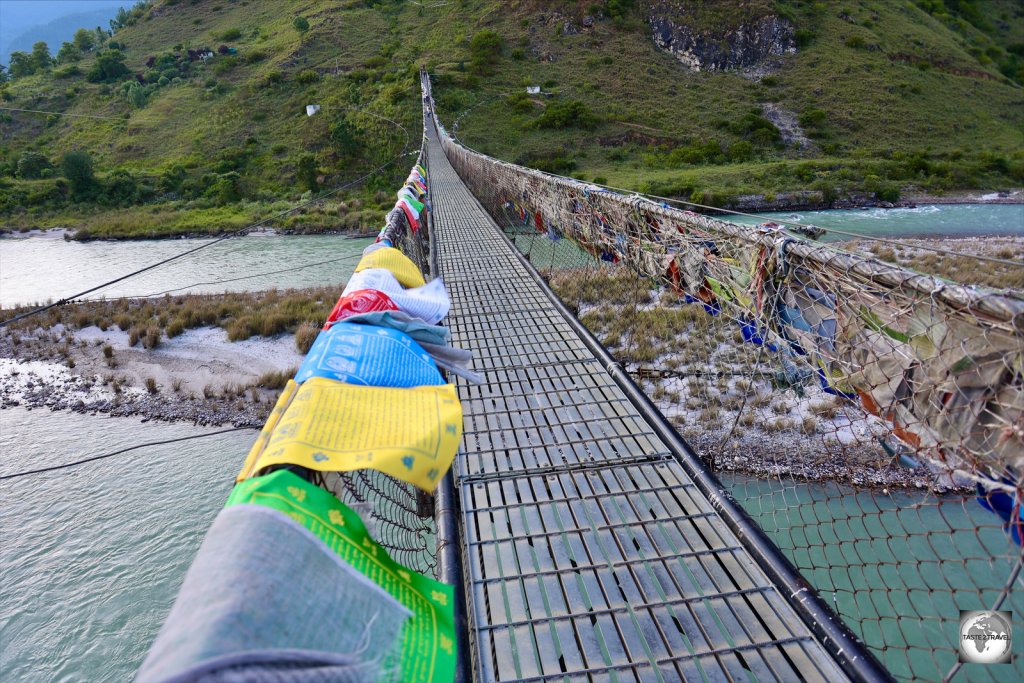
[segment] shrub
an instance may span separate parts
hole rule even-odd
[[[220,35],[220,40],[228,42],[229,41],[234,41],[238,40],[242,37],[242,33],[240,29],[236,28],[231,28],[233,29],[229,29]]]
[[[119,50],[109,49],[97,55],[96,60],[85,76],[90,82],[109,83],[117,81],[131,73],[124,63],[124,56]]]
[[[48,159],[43,154],[32,151],[26,151],[21,154],[18,160],[16,167],[16,173],[19,178],[28,179],[35,179],[43,177],[43,172],[48,169],[53,168]]]
[[[150,326],[145,330],[145,335],[142,339],[144,349],[154,349],[160,344],[161,338],[161,332],[159,328],[155,326]]]
[[[147,390],[150,394],[154,394],[158,393],[159,389],[156,380],[152,377],[147,377],[145,381],[145,386]]]
[[[811,30],[803,28],[801,29],[797,29],[794,35],[795,41],[798,48],[804,48],[810,45],[813,41],[815,37],[815,33]]]
[[[320,80],[320,76],[315,70],[303,70],[296,77],[296,81],[301,84],[309,84],[314,83]]]
[[[303,322],[296,331],[295,336],[295,344],[300,353],[307,354],[320,331],[319,326],[309,322]]]
[[[534,105],[527,93],[520,91],[509,96],[506,100],[507,103],[512,110],[518,113],[527,113],[533,110]]]
[[[175,318],[166,326],[165,331],[169,339],[174,338],[182,334],[185,329],[185,322],[180,318]]]
[[[103,346],[102,351],[105,358],[112,358],[113,354],[113,349],[111,345],[107,344]]]
[[[62,159],[61,165],[63,174],[70,184],[72,192],[76,195],[86,195],[92,192],[96,186],[91,155],[84,151],[73,151],[65,154]]]
[[[739,162],[750,160],[754,155],[754,149],[752,144],[747,141],[740,141],[730,146],[728,150],[727,155],[730,161]]]
[[[503,45],[503,41],[499,33],[486,29],[476,33],[470,42],[471,65],[475,71],[480,72],[485,70],[499,59]]]
[[[263,374],[256,382],[256,386],[266,389],[282,389],[298,370],[297,366],[290,369],[283,371],[273,371]]]
[[[557,102],[549,105],[544,111],[531,125],[536,128],[547,129],[557,129],[575,127],[585,129],[593,129],[597,124],[597,119],[583,102],[576,100],[570,100],[563,102]]]

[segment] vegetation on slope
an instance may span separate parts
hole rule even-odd
[[[766,6],[795,25],[798,51],[781,59],[775,72],[754,80],[733,72],[693,72],[654,46],[639,7],[627,22],[600,19],[584,30],[586,11],[566,2],[561,12],[534,10],[518,21],[505,18],[458,26],[469,34],[478,29],[493,30],[505,37],[501,60],[486,75],[456,64],[441,64],[437,96],[446,120],[458,121],[457,133],[467,144],[492,155],[612,185],[727,204],[744,194],[816,189],[828,200],[853,191],[892,201],[902,192],[939,194],[963,189],[1017,187],[1024,183],[1022,87],[977,53],[978,45],[995,43],[951,12],[932,15],[914,3],[861,2],[745,2],[732,16],[724,2],[696,14],[695,20],[714,23],[741,20],[751,5]],[[585,125],[545,126],[541,123],[548,109],[571,101],[591,116]],[[994,24],[1024,28],[1024,10],[1012,3],[979,3]],[[776,110],[800,124],[811,145],[786,144],[771,117]],[[525,85],[539,85],[548,96],[526,96]]]
[[[6,110],[0,136],[0,209],[7,224],[23,228],[68,225],[81,228],[80,236],[148,236],[233,230],[299,201],[364,176],[391,160],[392,165],[369,178],[357,191],[332,195],[328,204],[275,222],[275,226],[302,231],[345,228],[369,230],[378,222],[407,163],[394,159],[408,143],[415,150],[420,132],[417,66],[408,60],[390,60],[395,44],[381,11],[358,3],[323,3],[174,0],[137,6],[124,26],[80,53],[82,59],[52,66],[10,81],[1,92],[5,107],[60,112],[74,116],[43,116]],[[94,169],[93,180],[76,187],[62,174],[62,158],[75,150],[88,153]],[[96,74],[102,60],[125,64],[125,73]],[[42,163],[19,169],[31,154],[42,158]],[[320,113],[307,117],[306,104],[321,104]]]
[[[0,110],[0,223],[21,228],[71,225],[83,236],[151,236],[235,230],[314,194],[368,174],[400,152],[409,134],[414,148],[419,135],[418,67],[430,68],[442,117],[467,144],[496,156],[613,185],[727,205],[746,193],[768,195],[811,189],[827,200],[858,192],[889,202],[904,192],[942,193],[966,189],[996,189],[1024,184],[1024,115],[1021,64],[1024,9],[1010,0],[953,0],[802,2],[797,0],[715,3],[676,2],[698,31],[725,32],[766,13],[792,25],[798,51],[775,60],[760,74],[691,70],[654,44],[648,19],[659,3],[640,0],[553,1],[460,0],[431,7],[401,0],[153,0],[117,18],[113,35],[93,33],[56,50],[56,63],[37,53],[11,62],[18,77],[0,86],[1,107],[76,114],[58,117]],[[333,196],[325,205],[276,222],[276,226],[305,231],[346,228],[374,229],[406,164],[401,160],[356,189]],[[306,104],[321,104],[320,113],[306,117]],[[527,85],[541,86],[541,95],[526,95]]]

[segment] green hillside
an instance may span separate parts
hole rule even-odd
[[[59,64],[19,62],[20,70],[0,91],[0,224],[20,229],[65,225],[80,229],[80,236],[147,236],[233,229],[283,209],[300,199],[372,173],[420,138],[417,71],[424,64],[436,77],[435,95],[444,118],[469,145],[500,157],[619,186],[726,204],[747,193],[768,194],[812,189],[829,198],[860,191],[891,200],[903,192],[940,193],[966,189],[996,189],[1024,184],[1024,8],[1011,0],[813,3],[763,0],[713,3],[613,0],[593,2],[414,2],[395,0],[159,0],[137,5],[112,36],[94,37],[91,49],[63,51]],[[660,12],[682,18],[695,31],[724,36],[766,16],[779,19],[792,33],[797,52],[772,59],[762,74],[690,70],[652,40],[651,16]],[[357,187],[275,225],[298,230],[373,229],[391,203],[389,192],[408,164],[401,159]],[[796,125],[808,143],[788,142],[773,123]],[[15,112],[11,108],[57,112],[68,116]],[[320,113],[306,117],[306,104],[321,104]],[[527,85],[541,86],[543,94],[527,96]]]

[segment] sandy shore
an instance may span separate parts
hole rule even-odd
[[[253,386],[265,373],[290,372],[302,362],[291,334],[229,343],[226,332],[218,327],[190,330],[152,350],[128,346],[128,334],[112,328],[104,332],[93,326],[70,333],[59,325],[49,330],[36,329],[34,333],[19,332],[19,342],[14,344],[9,332],[0,333],[0,406],[23,406],[141,416],[145,418],[210,425],[262,426],[279,390]],[[112,349],[108,360],[103,347]]]

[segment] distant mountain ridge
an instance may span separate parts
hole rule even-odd
[[[68,224],[63,216],[100,207],[158,206],[167,211],[210,211],[220,227],[244,222],[224,219],[359,177],[394,158],[408,139],[418,140],[418,69],[431,71],[440,116],[468,145],[500,158],[591,181],[720,206],[737,206],[753,195],[768,205],[799,192],[824,205],[841,198],[890,202],[901,196],[1024,187],[1024,75],[1021,70],[1024,5],[1014,0],[956,0],[872,1],[722,0],[467,0],[429,5],[402,0],[155,0],[132,11],[132,19],[100,49],[84,50],[82,57],[0,85],[4,106],[79,115],[73,118],[0,111],[0,222]],[[86,202],[61,179],[61,157],[76,149],[88,152],[105,191]],[[391,187],[390,166],[352,200],[339,201],[339,217],[376,209],[376,190]],[[132,218],[88,218],[107,234],[134,230]],[[194,222],[167,218],[175,233],[193,231]],[[308,104],[321,104],[319,114],[306,116]]]
[[[133,4],[132,0],[117,0],[117,3],[94,3],[105,6],[90,11],[73,13],[25,27],[23,25],[24,17],[15,17],[21,21],[13,22],[14,30],[0,29],[0,63],[7,64],[11,52],[18,51],[29,52],[34,43],[41,40],[47,42],[51,52],[55,54],[63,41],[70,41],[75,31],[81,27],[92,29],[98,26],[109,29],[109,20],[113,18],[120,7],[129,7]],[[79,8],[93,3],[80,3],[75,3]]]

